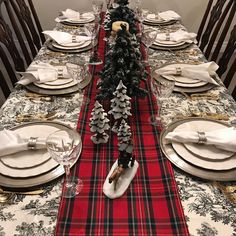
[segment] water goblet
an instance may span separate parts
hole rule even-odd
[[[70,58],[68,63],[66,63],[66,66],[68,74],[73,78],[73,80],[77,82],[78,88],[78,92],[83,95],[83,100],[80,101],[80,106],[88,104],[90,100],[86,95],[85,96],[81,87],[81,83],[85,80],[90,79],[88,78],[92,76],[91,75],[88,68],[88,62],[78,57],[74,56],[75,57]]]
[[[156,99],[158,107],[157,114],[150,117],[150,123],[155,126],[158,126],[162,124],[161,120],[162,104],[164,100],[170,96],[173,90],[175,85],[175,81],[173,80],[169,80],[165,79],[160,76],[155,75],[155,77],[153,76],[151,76],[151,90]]]
[[[157,34],[158,31],[154,29],[150,28],[147,28],[142,31],[141,41],[144,45],[146,48],[146,53],[145,60],[142,62],[147,63],[148,63],[148,58],[149,48],[154,42],[156,38]]]
[[[65,182],[64,187],[62,193],[62,197],[69,198],[70,198],[74,197],[80,193],[83,187],[83,181],[80,179],[74,176],[70,176],[70,167],[74,164],[78,157],[78,153],[80,152],[81,146],[81,140],[80,136],[76,131],[67,129],[69,130],[58,130],[52,133],[47,137],[46,142],[46,146],[49,153],[52,158],[57,162],[62,165],[63,165],[65,172]]]
[[[100,58],[96,49],[95,48],[95,44],[97,36],[99,32],[100,27],[101,26],[97,23],[93,24],[88,24],[85,26],[90,35],[91,35],[92,39],[91,44],[92,42],[92,48],[90,57],[89,64],[94,65],[98,65],[103,63],[102,59]]]
[[[103,5],[103,1],[101,0],[93,0],[92,2],[92,6],[93,12],[95,16],[95,21],[98,22],[100,21],[100,15],[102,11]]]

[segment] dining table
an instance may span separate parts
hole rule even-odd
[[[137,173],[124,195],[116,199],[110,199],[103,194],[102,188],[107,175],[118,154],[117,141],[113,133],[109,132],[110,140],[105,144],[94,145],[90,139],[91,135],[89,123],[98,90],[96,85],[106,60],[106,53],[109,48],[109,40],[105,39],[104,27],[100,27],[96,49],[104,63],[99,65],[90,65],[89,69],[92,76],[90,83],[81,91],[75,91],[64,94],[40,94],[26,86],[17,85],[0,109],[0,129],[12,129],[38,123],[47,125],[51,123],[76,129],[81,136],[82,142],[82,151],[77,161],[71,169],[71,174],[80,177],[83,181],[84,186],[80,194],[73,199],[61,198],[61,194],[64,182],[63,173],[55,174],[55,178],[43,180],[30,185],[27,178],[7,177],[0,171],[0,185],[3,190],[16,192],[6,202],[0,203],[0,235],[36,235],[40,236],[61,235],[183,235],[197,236],[236,235],[236,175],[233,169],[230,178],[221,179],[202,174],[198,169],[192,169],[182,165],[180,160],[169,154],[169,149],[160,141],[166,131],[179,122],[202,119],[205,121],[212,120],[234,126],[236,117],[236,103],[218,76],[214,77],[218,85],[203,91],[192,92],[186,91],[174,91],[167,97],[162,100],[161,111],[160,115],[162,124],[158,126],[154,126],[150,123],[149,116],[156,114],[158,104],[152,92],[150,83],[151,79],[150,72],[152,68],[160,68],[167,64],[190,64],[195,65],[207,61],[197,44],[191,43],[186,47],[175,49],[171,48],[151,47],[148,52],[148,63],[145,67],[149,73],[148,79],[140,84],[149,92],[144,99],[132,98],[132,115],[130,120],[133,136],[135,157],[139,164],[139,168]],[[64,65],[74,57],[88,61],[91,55],[90,50],[73,53],[54,51],[47,45],[51,42],[47,40],[30,66],[36,65],[42,62],[54,65]],[[160,33],[170,33],[180,29],[186,30],[180,19],[169,24],[159,25],[144,24],[145,28],[157,29]],[[57,22],[55,30],[66,32],[74,32],[82,27],[71,26]],[[33,191],[39,189],[43,190],[38,194],[25,194],[21,191]],[[141,45],[140,50],[145,56],[145,48]],[[108,110],[108,102],[104,102],[104,109]],[[89,103],[83,101],[89,98]],[[11,184],[11,180],[17,184]]]

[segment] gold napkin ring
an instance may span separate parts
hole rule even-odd
[[[30,137],[28,143],[28,149],[33,150],[37,149],[36,148],[36,145],[38,137]]]
[[[203,144],[207,142],[207,139],[205,135],[205,132],[201,132],[200,131],[196,132],[198,133],[198,139],[199,137],[198,144]]]
[[[181,67],[176,67],[176,75],[180,75],[179,76],[182,74],[182,70]]]
[[[170,41],[170,33],[166,33],[166,41]]]

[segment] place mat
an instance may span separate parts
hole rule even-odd
[[[93,108],[97,92],[96,85],[98,79],[95,75],[92,82],[86,90],[86,96],[90,98],[90,103],[82,106],[79,117],[78,124],[78,130],[81,134],[83,143],[83,149],[80,161],[72,171],[73,175],[78,176],[83,180],[84,186],[80,194],[74,199],[61,198],[58,218],[56,229],[56,235],[98,235],[102,236],[107,235],[188,235],[188,230],[183,212],[171,164],[160,152],[158,139],[159,135],[159,130],[155,127],[151,126],[147,119],[158,109],[154,97],[151,93],[144,99],[132,99],[132,111],[133,115],[130,120],[134,143],[134,153],[140,166],[137,173],[129,187],[125,193],[121,198],[110,200],[103,194],[102,190],[103,184],[110,169],[118,155],[117,140],[116,135],[110,131],[110,138],[108,144],[94,145],[90,139],[91,135],[90,131],[89,122],[90,114]],[[104,31],[100,31],[99,49],[100,55],[104,55],[104,41],[102,40],[105,35]],[[142,87],[146,87],[151,91],[149,81],[146,83],[142,83]],[[108,109],[109,102],[104,102],[104,109]]]
[[[50,157],[50,162],[45,162],[38,166],[34,166],[34,159],[39,158],[42,151],[42,155],[47,155],[47,149],[39,151],[30,151],[32,154],[31,158],[32,160],[32,168],[18,169],[11,168],[12,173],[16,176],[12,176],[12,174],[6,173],[3,175],[1,171],[6,172],[5,169],[7,167],[3,164],[0,168],[0,186],[11,188],[28,188],[40,185],[51,181],[55,179],[64,174],[64,168],[60,165],[55,165],[55,167],[52,167],[52,163],[50,164],[52,160]],[[16,130],[23,130],[33,134],[36,129],[42,137],[47,135],[50,131],[51,132],[55,131],[59,129],[67,130],[73,129],[68,126],[64,124],[57,122],[44,121],[46,122],[37,121],[39,122],[31,122],[16,126],[11,129]],[[37,168],[38,173],[32,174],[24,174],[24,172],[29,170],[32,171],[32,169],[37,167],[41,168],[41,172]],[[82,143],[77,147],[78,157],[79,158],[82,147]],[[13,171],[21,171],[20,176],[13,173]],[[51,168],[48,167],[47,164],[51,165]],[[40,167],[45,164],[44,168]],[[26,158],[20,156],[17,157],[22,158]],[[72,164],[73,166],[77,160]],[[44,170],[47,169],[47,171]],[[20,159],[18,162],[19,163]]]
[[[162,131],[160,138],[160,143],[161,149],[165,156],[176,166],[187,173],[204,179],[218,181],[235,181],[236,179],[236,168],[227,170],[212,170],[199,167],[187,161],[180,156],[173,148],[171,143],[167,143],[165,139],[165,136],[170,132],[174,130],[177,126],[186,122],[202,120],[208,121],[212,121],[212,119],[202,118],[187,118],[185,119],[184,119],[172,122],[167,128]],[[214,121],[221,124],[222,122],[218,121]]]

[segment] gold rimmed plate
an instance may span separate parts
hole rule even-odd
[[[160,141],[161,149],[165,156],[176,166],[182,170],[194,176],[209,180],[222,181],[235,181],[236,179],[236,168],[227,170],[214,170],[202,168],[191,163],[187,161],[178,154],[174,149],[171,143],[166,142],[165,137],[168,133],[172,131],[177,127],[182,124],[186,122],[199,120],[204,121],[209,121],[226,124],[225,123],[218,121],[210,119],[204,118],[188,118],[184,119],[172,122],[167,128],[163,130],[160,137]]]

